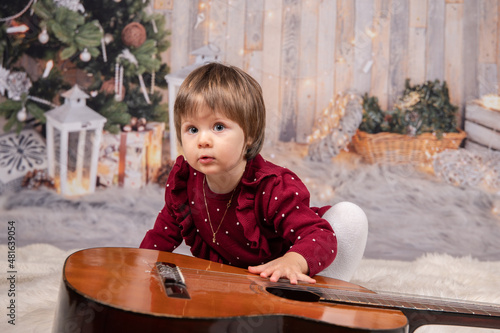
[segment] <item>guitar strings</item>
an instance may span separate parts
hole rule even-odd
[[[386,307],[394,307],[454,312],[461,313],[484,314],[489,315],[500,316],[500,305],[490,303],[471,301],[466,301],[454,299],[386,291],[372,291],[355,285],[351,286],[340,286],[328,284],[300,284],[294,285],[290,284],[288,280],[283,279],[277,282],[272,282],[257,275],[250,274],[246,275],[237,273],[210,271],[201,270],[189,268],[181,268],[184,275],[193,278],[211,279],[220,282],[220,277],[224,275],[226,283],[248,284],[251,281],[263,287],[267,288],[271,287],[286,290],[311,292],[320,296],[322,301],[330,302],[334,301],[354,304],[371,305]]]

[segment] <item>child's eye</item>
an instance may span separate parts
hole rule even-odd
[[[198,131],[199,130],[195,127],[189,127],[187,130],[188,133],[192,134],[196,134]]]
[[[224,130],[225,128],[226,127],[222,124],[217,124],[214,126],[214,130],[219,132],[220,131]]]

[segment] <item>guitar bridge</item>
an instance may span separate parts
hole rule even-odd
[[[165,289],[167,296],[174,298],[190,299],[189,293],[188,293],[184,278],[179,268],[175,264],[164,262],[156,262],[156,269],[159,276]]]

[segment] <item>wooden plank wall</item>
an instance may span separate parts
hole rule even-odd
[[[221,51],[223,61],[243,68],[261,83],[268,111],[267,140],[306,142],[316,117],[339,93],[351,92],[378,96],[383,109],[391,108],[401,93],[406,77],[414,84],[436,79],[448,81],[452,103],[460,106],[459,122],[463,125],[463,116],[466,102],[492,92],[499,92],[500,70],[500,0],[173,0],[173,6],[169,10],[155,9],[165,15],[171,33],[171,47],[163,57],[174,72],[195,61],[190,52],[209,43],[216,45]]]

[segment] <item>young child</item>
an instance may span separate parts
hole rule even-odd
[[[250,76],[238,68],[217,63],[209,63],[191,72],[181,86],[174,104],[174,119],[177,136],[185,155],[178,157],[167,181],[165,195],[165,206],[160,212],[152,229],[147,232],[139,247],[173,252],[184,240],[194,256],[244,268],[274,282],[281,278],[287,278],[293,285],[299,281],[314,283],[313,276],[329,267],[327,275],[345,280],[350,279],[363,255],[367,233],[366,217],[360,208],[350,203],[341,203],[333,207],[309,208],[310,193],[294,172],[265,160],[259,153],[263,145],[266,114],[260,85]],[[337,225],[346,237],[341,241]]]

